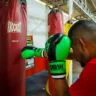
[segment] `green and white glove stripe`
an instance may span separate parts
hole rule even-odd
[[[48,56],[49,64],[50,74],[51,74],[53,78],[64,78],[66,74],[66,62],[63,61],[64,59],[65,61],[70,51],[71,42],[69,37],[68,37],[61,33],[60,33],[50,36],[46,43],[45,48]]]
[[[54,75],[65,74],[66,74],[66,62],[50,62],[49,67],[50,65],[50,73]]]
[[[62,74],[64,75],[52,75],[52,78],[58,79],[66,77],[66,74]]]
[[[56,79],[57,78],[62,78],[66,77],[66,62],[51,62],[50,65],[50,74],[53,76],[51,77]]]
[[[35,51],[35,56],[40,57],[45,57],[43,56],[44,48],[36,48]]]
[[[63,62],[59,61],[54,61],[56,62],[50,62],[49,67],[50,67],[50,71],[51,75],[55,78],[64,78],[66,73],[66,62],[62,61]]]

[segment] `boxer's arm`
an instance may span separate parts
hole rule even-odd
[[[63,79],[54,79],[54,84],[56,91],[56,96],[70,96],[69,92],[68,91],[69,87],[68,86],[68,82],[67,84],[66,78],[61,78]],[[71,60],[76,58],[75,57],[73,54],[73,51],[71,50],[67,59]],[[46,52],[45,50],[43,54],[45,58],[48,58]]]
[[[43,51],[43,55],[45,58],[49,58],[48,57],[45,50]]]
[[[54,84],[56,91],[57,96],[70,96],[70,95],[68,91],[69,89],[68,84],[66,80],[66,78],[61,78],[63,79],[56,79],[54,80]],[[66,58],[70,60],[71,58],[71,60],[76,58],[75,57],[73,54],[73,50],[71,49],[68,57]]]
[[[68,86],[68,82],[67,84],[66,78],[61,78],[63,79],[55,79],[54,81],[56,92],[56,96],[70,96],[69,92],[68,91],[69,87]]]

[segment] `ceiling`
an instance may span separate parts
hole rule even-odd
[[[65,13],[68,13],[70,11],[68,10],[67,2],[68,0],[40,0],[43,1],[44,3],[49,4],[55,6],[59,4],[59,8],[64,11]],[[85,14],[74,2],[73,5],[74,6],[73,17],[74,17],[79,20],[81,19],[90,19],[88,15]],[[79,2],[83,2],[86,7],[91,11],[92,14],[94,14],[94,17],[96,15],[96,0],[77,0],[77,1],[79,1]],[[76,0],[75,0],[76,1]]]

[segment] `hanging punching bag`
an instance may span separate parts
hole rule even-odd
[[[48,15],[48,25],[49,29],[48,36],[58,33],[64,33],[64,27],[63,14],[60,10],[59,12],[59,9],[52,9]]]
[[[63,13],[56,9],[57,10],[53,9],[52,9],[48,15],[48,23],[49,29],[48,36],[55,35],[53,34],[59,33],[63,33],[64,35],[64,26]],[[49,94],[53,95],[51,96],[56,96],[55,91],[54,84],[54,80],[51,76],[49,71],[48,79],[49,77],[48,82],[48,89],[49,87],[48,91],[49,89]]]
[[[0,96],[25,96],[25,68],[24,59],[23,61],[20,55],[21,51],[21,50],[26,44],[26,36],[27,28],[26,23],[27,25],[26,18],[26,1],[24,0],[0,0]]]

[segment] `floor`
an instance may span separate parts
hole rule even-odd
[[[26,96],[48,96],[48,95],[45,90],[46,83],[48,78],[48,74],[47,76],[48,72],[46,71],[42,71],[44,72],[41,72],[33,76],[28,77],[26,80]]]
[[[48,72],[46,71],[42,71],[44,72],[39,72],[41,73],[36,74],[33,76],[28,77],[26,80],[26,96],[48,96],[48,95],[45,90],[46,83],[48,78]],[[82,68],[81,68],[79,63],[75,61],[73,61],[73,75],[72,82],[75,82],[79,76],[79,75],[82,70]]]

